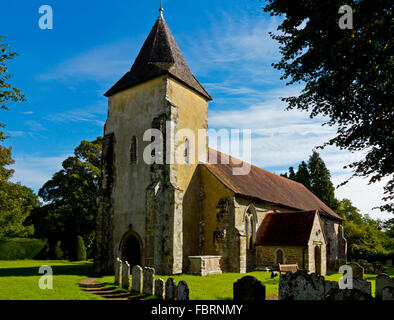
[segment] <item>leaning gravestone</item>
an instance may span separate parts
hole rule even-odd
[[[177,300],[189,300],[189,289],[186,282],[185,281],[181,281],[178,283],[177,290]]]
[[[143,271],[143,293],[147,295],[153,295],[154,293],[154,283],[155,271],[153,268],[145,267]]]
[[[388,288],[394,288],[394,278],[392,278],[386,274],[382,273],[377,276],[375,282],[375,298],[381,300],[382,298],[383,293],[383,289]]]
[[[115,262],[115,279],[114,284],[120,286],[121,282],[122,266],[122,262],[118,257],[117,260]]]
[[[172,278],[168,278],[166,282],[165,289],[165,300],[175,300],[176,296],[176,291],[177,289],[175,280]]]
[[[142,293],[142,268],[138,265],[134,265],[132,269],[132,287],[131,289],[133,292]]]
[[[125,261],[122,265],[122,288],[126,290],[129,290],[130,288],[130,267],[127,261]]]
[[[351,262],[347,264],[352,268],[352,271],[353,279],[358,279],[363,280],[364,278],[364,269],[358,263],[354,262]]]
[[[265,285],[258,280],[254,277],[250,276],[245,276],[233,283],[233,300],[265,300]]]
[[[159,297],[160,299],[164,299],[165,297],[165,283],[163,279],[160,278],[155,280],[155,288],[154,290],[155,296]]]

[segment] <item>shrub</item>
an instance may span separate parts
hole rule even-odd
[[[59,241],[57,241],[54,249],[55,259],[58,260],[62,260],[64,257],[64,253],[62,249],[61,248],[61,242]]]
[[[15,260],[32,259],[44,248],[47,243],[47,240],[28,238],[8,238],[10,239],[0,240],[0,260]]]
[[[86,249],[83,240],[84,239],[80,236],[77,237],[76,246],[76,261],[83,261],[87,260],[87,256]]]

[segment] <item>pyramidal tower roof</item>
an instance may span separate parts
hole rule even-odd
[[[163,17],[163,9],[160,7],[160,15],[152,29],[148,37],[145,41],[134,63],[129,71],[109,90],[104,95],[108,97],[116,93],[146,81],[162,75],[169,75],[192,89],[204,97],[208,100],[212,100],[212,98],[195,77],[190,70],[168,26]]]

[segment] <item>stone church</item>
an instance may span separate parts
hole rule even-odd
[[[185,273],[207,274],[225,272],[247,272],[285,264],[297,263],[300,269],[325,274],[327,269],[336,268],[346,262],[346,241],[344,237],[342,219],[304,186],[298,183],[251,165],[247,175],[233,175],[233,169],[240,164],[230,156],[208,148],[208,135],[198,135],[197,131],[208,132],[208,104],[212,98],[191,72],[160,10],[160,15],[131,68],[105,95],[108,99],[108,115],[104,130],[103,155],[103,175],[100,195],[98,199],[99,208],[96,235],[95,271],[99,273],[112,273],[117,256],[133,265],[153,266],[158,274],[166,275]],[[153,127],[173,139],[174,132],[166,130],[167,121],[174,123],[173,130],[190,129],[200,141],[190,145],[183,141],[177,141],[173,144],[164,143],[163,152],[167,158],[175,153],[175,147],[184,146],[186,156],[191,158],[182,163],[145,163],[143,150],[152,142],[144,140],[144,133]]]

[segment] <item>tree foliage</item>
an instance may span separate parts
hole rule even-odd
[[[302,161],[299,166],[297,172],[294,172],[293,166],[289,168],[289,174],[287,173],[283,174],[282,176],[301,183],[311,191],[328,206],[334,210],[338,207],[338,202],[335,197],[335,189],[333,184],[330,179],[331,179],[330,173],[325,164],[323,160],[317,152],[313,150],[313,152],[309,159],[308,164]]]
[[[344,220],[344,232],[347,242],[348,254],[349,258],[368,258],[372,260],[381,259],[385,257],[394,255],[394,239],[393,234],[383,228],[384,222],[372,219],[369,215],[361,215],[358,209],[353,205],[349,199],[344,199],[339,202],[337,212]]]
[[[85,238],[86,242],[91,242],[92,234],[95,228],[95,221],[97,213],[97,199],[99,188],[99,182],[101,178],[101,160],[102,138],[99,137],[95,140],[90,142],[84,141],[75,149],[74,155],[63,161],[62,165],[63,169],[53,175],[52,179],[46,182],[39,191],[39,195],[46,203],[44,206],[34,211],[31,218],[36,228],[36,236],[48,238],[53,245],[57,240],[61,240],[67,250],[70,257],[75,256],[75,242],[79,234]]]
[[[353,29],[341,29],[338,23],[340,16],[337,11],[344,3],[338,0],[269,0],[264,10],[272,15],[279,15],[284,17],[278,28],[279,33],[270,35],[280,43],[281,60],[274,64],[275,68],[283,71],[282,79],[288,79],[287,84],[302,83],[304,87],[298,96],[282,98],[288,105],[288,109],[295,108],[309,112],[311,118],[323,115],[329,120],[324,124],[337,127],[336,136],[328,141],[322,146],[333,145],[352,151],[364,151],[366,157],[349,165],[357,176],[368,176],[371,184],[385,177],[391,178],[386,186],[383,200],[388,202],[379,208],[394,212],[394,146],[393,67],[394,42],[392,41],[393,27],[392,2],[387,0],[350,0],[345,3],[351,6],[353,13]]]
[[[33,225],[26,225],[26,220],[31,210],[39,206],[40,204],[37,197],[32,190],[18,183],[13,183],[9,181],[12,177],[14,170],[8,167],[14,163],[12,156],[12,149],[0,144],[0,238],[17,237],[26,237],[32,234],[34,230]],[[12,86],[9,82],[11,76],[8,70],[7,63],[17,55],[17,54],[8,50],[8,45],[4,43],[5,36],[0,36],[0,109],[6,110],[10,109],[5,104],[10,101],[13,102],[24,101],[25,97],[20,90]],[[4,143],[7,137],[1,129],[5,127],[5,124],[0,123],[0,143]]]

